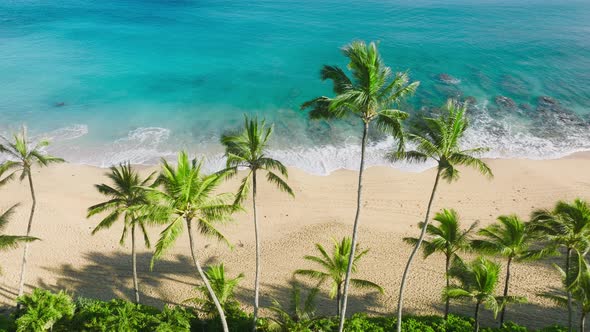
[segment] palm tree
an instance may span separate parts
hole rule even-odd
[[[433,219],[439,222],[438,226],[430,224],[427,228],[427,232],[431,239],[423,241],[423,247],[424,259],[435,253],[439,252],[445,255],[445,266],[446,288],[450,287],[450,278],[449,271],[451,266],[451,262],[455,259],[459,259],[458,252],[466,251],[470,249],[470,235],[477,226],[477,222],[473,223],[467,230],[461,230],[460,226],[459,217],[456,211],[452,209],[445,209],[437,213]],[[415,246],[419,239],[415,238],[407,237],[403,241]],[[446,320],[449,313],[449,297],[445,302],[445,312],[444,316]],[[423,223],[419,223],[419,227],[423,228]]]
[[[353,226],[351,252],[349,256],[349,268],[346,273],[342,302],[342,310],[339,325],[339,332],[343,330],[346,311],[348,290],[354,253],[356,247],[358,227],[362,198],[362,181],[368,132],[371,124],[375,121],[379,129],[392,135],[399,140],[399,148],[403,148],[403,138],[401,121],[408,117],[407,113],[390,108],[398,105],[407,96],[413,94],[420,83],[416,82],[409,84],[408,73],[398,73],[394,75],[389,67],[385,66],[374,42],[367,45],[361,41],[355,41],[341,49],[343,53],[349,60],[348,68],[352,75],[352,79],[348,77],[342,69],[336,66],[324,66],[320,74],[322,80],[332,80],[335,97],[320,96],[301,105],[302,109],[311,109],[309,116],[314,119],[322,118],[326,119],[341,118],[348,116],[358,117],[363,125],[357,195],[357,202],[355,218]]]
[[[483,253],[492,254],[499,254],[507,258],[505,283],[503,294],[504,298],[508,296],[511,273],[511,265],[513,261],[521,261],[539,258],[543,255],[544,251],[537,251],[530,249],[537,239],[536,233],[529,223],[522,221],[517,215],[498,216],[498,222],[480,230],[478,233],[483,238],[474,240],[472,244],[473,248]],[[504,322],[506,306],[501,309],[500,320],[500,327]]]
[[[235,307],[239,306],[239,302],[235,298],[235,289],[238,285],[240,281],[244,278],[244,274],[240,273],[237,277],[233,278],[226,276],[224,264],[217,264],[209,267],[205,273],[212,288],[220,304],[223,308],[225,312]],[[201,285],[196,287],[196,290],[200,293],[197,297],[185,300],[184,302],[193,303],[199,306],[199,309],[210,317],[214,315],[217,310],[214,302],[208,291],[207,287]]]
[[[24,126],[21,132],[13,135],[13,141],[2,136],[3,143],[0,144],[0,153],[5,153],[9,160],[5,161],[0,167],[0,173],[10,172],[2,181],[3,183],[12,179],[19,173],[19,180],[22,181],[27,177],[32,200],[31,208],[28,220],[26,236],[30,236],[36,205],[36,199],[32,176],[32,168],[35,164],[41,167],[54,163],[60,163],[65,161],[63,159],[44,154],[42,150],[49,145],[49,141],[42,140],[33,145],[27,134],[26,128]],[[28,256],[29,242],[25,242],[22,261],[19,285],[18,296],[22,296],[24,291],[27,257]]]
[[[39,239],[34,237],[26,236],[8,235],[0,234],[0,251],[4,251],[18,247],[19,244],[24,243],[31,242]],[[0,231],[3,231],[6,227],[11,217],[14,213],[14,211],[18,204],[15,204],[0,215]],[[2,270],[0,267],[0,275],[2,274]]]
[[[224,176],[220,174],[205,175],[201,171],[202,161],[198,163],[196,159],[190,160],[186,152],[181,152],[178,157],[176,169],[163,158],[161,173],[156,183],[163,185],[163,190],[154,192],[163,202],[161,208],[153,209],[151,217],[156,221],[160,220],[169,224],[161,233],[152,260],[152,264],[161,257],[163,253],[173,245],[178,237],[183,231],[183,224],[186,224],[192,260],[216,307],[224,332],[228,331],[227,323],[223,309],[196,255],[194,242],[193,225],[202,235],[211,236],[230,245],[224,235],[215,228],[215,223],[226,221],[237,208],[232,204],[228,203],[228,194],[214,194]]]
[[[255,331],[258,314],[259,304],[260,253],[260,235],[258,226],[256,198],[257,188],[257,179],[258,171],[262,171],[266,172],[267,181],[271,182],[280,190],[294,196],[293,191],[281,176],[288,178],[288,172],[285,166],[279,161],[268,157],[266,153],[267,145],[269,139],[273,131],[272,127],[266,127],[265,120],[259,121],[257,118],[249,119],[246,115],[243,129],[238,135],[223,135],[221,141],[226,150],[225,154],[227,158],[227,171],[230,176],[237,174],[238,168],[243,167],[248,169],[247,175],[243,178],[234,202],[237,206],[246,198],[252,186],[252,196],[255,239],[256,262],[254,292],[255,290],[254,305],[253,326]],[[280,176],[274,172],[280,173]]]
[[[120,241],[120,245],[124,245],[125,239],[128,233],[128,228],[131,228],[131,236],[132,266],[135,297],[135,303],[140,303],[137,273],[136,246],[136,235],[135,237],[136,225],[140,229],[143,235],[146,247],[150,249],[150,243],[146,229],[146,223],[149,217],[147,209],[150,203],[148,196],[148,192],[145,188],[152,179],[156,172],[151,173],[147,178],[141,180],[137,172],[131,166],[129,163],[119,165],[119,167],[111,167],[110,172],[105,175],[112,181],[113,186],[106,184],[98,184],[94,186],[100,193],[108,197],[108,200],[92,206],[88,208],[87,218],[107,211],[108,213],[95,228],[92,232],[93,235],[100,230],[110,228],[122,215],[124,223],[122,235]]]
[[[413,162],[423,162],[431,158],[438,163],[435,180],[428,204],[420,235],[410,255],[403,274],[399,292],[397,318],[397,331],[401,332],[404,292],[409,271],[414,258],[422,243],[429,224],[429,215],[439,182],[441,178],[450,183],[459,179],[459,171],[456,166],[467,166],[475,168],[482,174],[492,177],[492,172],[486,163],[475,156],[488,150],[484,148],[477,148],[465,150],[461,149],[461,139],[469,125],[466,115],[466,105],[449,99],[438,118],[423,117],[423,126],[414,132],[407,134],[408,139],[416,145],[416,151],[394,151],[387,156],[393,161],[403,159]]]
[[[560,273],[565,286],[571,291],[571,299],[567,296],[562,296],[549,293],[539,294],[542,296],[551,300],[558,305],[567,308],[573,298],[581,311],[580,314],[579,331],[584,332],[585,330],[585,321],[587,316],[590,312],[590,273],[588,270],[587,264],[583,258],[581,259],[582,265],[582,270],[576,282],[568,288],[566,281],[566,276],[565,271],[558,267],[556,267]]]
[[[485,258],[481,257],[468,264],[463,263],[461,260],[455,260],[449,274],[458,280],[459,284],[448,286],[443,293],[444,298],[461,299],[474,299],[476,303],[474,316],[475,320],[474,331],[479,331],[479,315],[481,304],[494,313],[495,318],[505,303],[510,302],[521,302],[525,299],[518,297],[498,297],[494,295],[495,290],[498,284],[500,275],[500,265]]]
[[[337,315],[341,315],[342,305],[341,299],[343,295],[343,287],[348,269],[350,250],[352,243],[350,237],[345,237],[339,242],[332,238],[334,244],[331,257],[320,243],[315,245],[322,256],[314,256],[308,255],[303,258],[320,265],[324,271],[308,269],[299,269],[294,272],[295,275],[302,275],[318,281],[318,287],[327,281],[331,281],[329,296],[332,298],[336,297],[336,309]],[[383,289],[378,285],[372,282],[365,280],[352,278],[350,281],[353,286],[360,288],[371,288],[383,293]],[[355,254],[351,270],[354,274],[357,270],[357,262],[369,251],[367,249]]]
[[[565,273],[565,280],[568,302],[568,325],[570,332],[573,328],[573,315],[571,287],[580,277],[580,273],[572,273],[572,258],[576,255],[583,258],[590,249],[590,206],[587,202],[580,199],[576,199],[571,203],[561,201],[557,202],[552,211],[544,210],[537,210],[532,213],[532,219],[535,228],[542,232],[549,245],[548,250],[555,248],[565,248],[566,252]]]
[[[316,287],[309,290],[306,297],[302,299],[302,292],[299,284],[295,282],[291,283],[291,287],[288,307],[283,306],[280,302],[275,299],[272,301],[273,305],[267,309],[275,313],[276,318],[270,318],[272,323],[268,325],[271,331],[290,332],[304,332],[309,331],[309,327],[319,318],[315,316],[316,308],[315,299],[319,291],[320,290]]]

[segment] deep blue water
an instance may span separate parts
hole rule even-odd
[[[408,111],[439,105],[448,97],[476,97],[476,104],[471,113],[473,126],[465,142],[467,146],[487,145],[493,148],[488,157],[551,158],[590,148],[590,1],[394,0],[351,1],[347,0],[310,1],[112,0],[0,0],[0,131],[8,132],[25,123],[33,134],[54,139],[51,151],[71,161],[105,166],[127,160],[137,163],[152,163],[182,148],[207,155],[213,165],[219,162],[218,133],[241,124],[242,113],[257,114],[275,123],[274,153],[288,164],[321,174],[340,167],[357,168],[358,128],[348,123],[330,125],[309,121],[298,108],[302,101],[331,92],[329,84],[320,82],[318,72],[323,64],[347,65],[338,48],[355,39],[377,40],[386,63],[397,71],[409,70],[413,80],[422,81],[417,94],[409,100]],[[369,156],[371,164],[383,163],[382,156],[391,142],[374,139]],[[496,96],[510,97],[515,106],[498,107]],[[559,105],[538,105],[539,96],[551,96]],[[439,74],[452,75],[455,84],[441,82]]]

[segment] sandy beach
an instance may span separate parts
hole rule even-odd
[[[85,219],[87,207],[104,199],[92,186],[105,181],[105,169],[71,164],[65,164],[34,171],[34,178],[39,202],[32,233],[43,240],[31,245],[26,283],[28,292],[36,286],[53,290],[66,289],[76,295],[106,299],[117,297],[132,299],[132,285],[130,263],[130,240],[123,246],[119,245],[122,223],[92,236],[91,232],[100,218]],[[344,170],[335,172],[328,176],[313,176],[296,169],[290,169],[289,182],[295,191],[296,198],[291,198],[265,183],[260,185],[259,213],[262,233],[262,304],[267,306],[272,298],[285,299],[294,269],[313,267],[302,258],[307,254],[315,254],[314,243],[321,243],[331,249],[331,239],[350,234],[355,207],[357,172]],[[353,291],[349,312],[390,313],[394,311],[403,267],[412,248],[402,242],[404,236],[418,236],[416,223],[422,219],[434,178],[434,170],[417,173],[402,172],[388,167],[372,167],[366,171],[359,240],[361,248],[370,248],[369,252],[361,262],[357,276],[380,284],[386,290],[384,295]],[[488,160],[496,178],[489,180],[469,170],[464,170],[460,182],[440,185],[434,209],[453,208],[459,212],[464,228],[477,220],[483,227],[502,214],[516,213],[526,219],[534,208],[549,208],[559,199],[590,198],[590,154],[578,154],[558,160]],[[150,272],[149,265],[152,251],[140,244],[139,261],[140,289],[145,303],[160,306],[169,303],[176,304],[196,294],[192,289],[198,280],[189,258],[188,241],[185,233],[173,248]],[[219,227],[234,245],[233,250],[210,239],[198,237],[199,258],[206,264],[224,262],[231,277],[242,272],[246,275],[239,289],[239,299],[246,306],[252,299],[254,260],[254,239],[249,200],[244,204],[248,212],[235,214],[235,221]],[[528,297],[529,303],[508,308],[508,319],[536,327],[565,321],[565,310],[557,308],[536,294],[560,287],[559,277],[548,260],[539,262],[513,265],[512,293]],[[441,312],[444,262],[439,255],[424,260],[420,257],[413,267],[406,299],[407,312],[424,314]],[[13,182],[0,190],[3,209],[17,202],[22,203],[6,231],[11,234],[24,234],[30,203],[29,192],[26,183]],[[12,305],[15,296],[22,253],[20,249],[4,253],[0,258],[3,273],[0,284],[0,302]],[[326,288],[318,298],[322,313],[333,314],[334,302],[328,299]],[[472,306],[452,302],[451,311],[471,315]],[[152,243],[156,242],[161,226],[150,228]],[[238,182],[223,184],[224,191],[234,191]],[[148,173],[158,167],[142,167],[142,173]]]

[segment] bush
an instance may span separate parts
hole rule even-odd
[[[35,332],[51,330],[56,331],[61,330],[60,321],[69,319],[73,316],[75,309],[75,305],[69,295],[63,291],[56,294],[46,290],[35,289],[32,294],[19,297],[17,301],[21,306],[21,310],[16,313],[16,332]]]
[[[10,317],[5,315],[0,314],[0,332],[4,332],[15,331],[16,329],[16,324],[14,320]]]

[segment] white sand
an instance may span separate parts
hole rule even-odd
[[[43,239],[31,245],[26,288],[42,287],[54,290],[66,289],[77,295],[107,299],[115,297],[133,298],[130,264],[130,240],[122,248],[118,243],[122,228],[121,223],[94,236],[90,234],[100,218],[85,219],[86,208],[104,199],[91,185],[107,180],[103,177],[105,170],[86,166],[64,164],[37,171],[34,176],[39,204],[33,227],[33,235]],[[262,305],[268,305],[271,298],[286,298],[287,283],[295,269],[313,266],[302,259],[305,254],[315,254],[314,243],[321,243],[331,248],[331,239],[350,234],[355,208],[357,172],[339,171],[325,177],[309,175],[291,168],[289,182],[297,193],[294,200],[265,182],[260,186],[259,212],[262,236]],[[392,313],[395,309],[400,278],[411,248],[402,242],[402,236],[418,236],[416,223],[422,219],[434,179],[434,170],[418,173],[406,173],[383,167],[377,167],[366,170],[359,240],[362,248],[371,248],[361,263],[357,277],[377,282],[386,289],[385,295],[353,291],[349,312]],[[516,213],[526,218],[533,209],[551,207],[557,199],[590,198],[590,157],[586,154],[579,154],[564,159],[543,161],[517,160],[489,160],[496,177],[491,181],[466,169],[459,182],[451,184],[442,183],[434,204],[434,212],[444,207],[458,210],[465,226],[477,220],[484,226],[501,214]],[[140,245],[138,270],[143,301],[149,304],[179,303],[195,294],[192,288],[198,280],[189,258],[188,240],[185,234],[152,272],[148,270],[151,251]],[[219,226],[235,246],[233,251],[213,240],[199,237],[197,244],[200,259],[206,264],[222,260],[232,276],[244,271],[246,276],[239,290],[239,299],[248,307],[253,294],[254,244],[251,213],[236,214],[235,223]],[[563,320],[566,314],[535,294],[560,286],[559,277],[548,261],[531,264],[515,264],[511,289],[514,294],[528,297],[530,303],[509,309],[507,318],[541,327]],[[444,282],[442,258],[435,256],[423,261],[421,255],[414,264],[408,287],[406,301],[407,313],[440,313],[442,309],[441,293]],[[11,234],[24,234],[30,202],[28,185],[15,182],[0,190],[2,209],[16,202],[22,202],[7,231]],[[0,262],[5,274],[1,277],[0,301],[5,304],[13,303],[17,288],[22,249],[1,254]],[[333,313],[334,302],[326,298],[327,289],[318,299],[323,313]],[[453,303],[451,309],[456,312],[471,314],[472,306]],[[153,227],[151,239],[154,245],[161,228]],[[224,190],[233,191],[238,183],[224,184]],[[244,206],[250,211],[251,202],[247,201]]]

